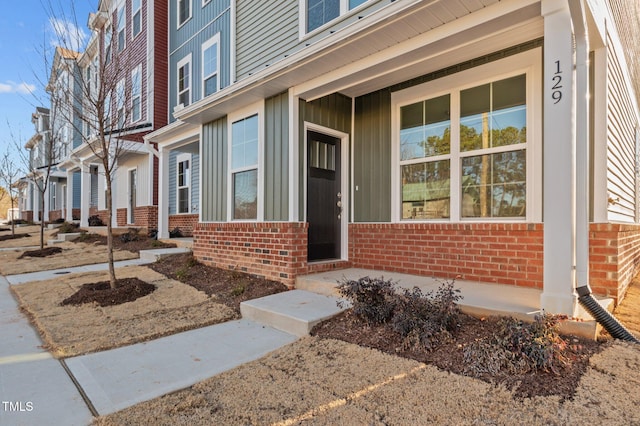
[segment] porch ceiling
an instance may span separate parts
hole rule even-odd
[[[443,1],[433,0],[409,4],[397,2],[339,31],[294,54],[275,63],[214,95],[193,104],[175,113],[177,119],[200,125],[221,117],[234,110],[293,88],[295,94],[308,101],[335,92],[339,92],[352,97],[364,94],[521,43],[543,35],[543,26],[539,0],[513,1],[483,0],[449,0]]]

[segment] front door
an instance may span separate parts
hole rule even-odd
[[[309,130],[307,134],[307,160],[308,168],[307,191],[307,218],[309,226],[308,235],[308,261],[316,261],[330,259],[339,259],[341,255],[342,201],[340,168],[340,138]]]
[[[130,172],[130,177],[129,181],[130,185],[129,190],[129,223],[134,225],[135,221],[136,194],[137,178],[137,170],[133,168]]]

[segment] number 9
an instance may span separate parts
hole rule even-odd
[[[560,91],[555,91],[553,92],[552,93],[552,99],[554,99],[554,104],[557,104],[562,98],[562,92]]]

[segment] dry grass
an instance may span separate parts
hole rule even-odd
[[[64,242],[55,246],[64,249],[61,253],[37,259],[29,257],[18,259],[23,252],[22,250],[10,251],[0,251],[0,274],[5,275],[12,275],[39,271],[56,269],[100,263],[106,263],[108,259],[107,254],[107,246],[78,242]],[[138,258],[139,254],[124,250],[114,250],[114,259],[117,261]]]
[[[171,425],[180,424],[199,425],[222,424],[228,425],[301,424],[327,425],[344,424],[382,425],[437,424],[473,425],[482,424],[558,425],[582,424],[596,418],[599,424],[637,424],[640,420],[640,394],[636,391],[640,383],[640,350],[634,346],[618,343],[592,359],[591,366],[584,377],[574,400],[561,403],[558,397],[541,397],[521,400],[515,399],[510,391],[472,378],[447,373],[430,366],[336,340],[308,337],[282,348],[259,360],[246,364],[181,391],[96,419],[96,425]]]
[[[638,275],[633,280],[622,302],[615,309],[614,314],[619,321],[631,332],[638,338],[640,338],[640,315],[639,311],[640,307],[640,275]]]
[[[108,280],[107,272],[84,273],[64,275],[52,280],[33,282],[11,287],[22,308],[30,317],[42,336],[48,349],[57,357],[67,357],[114,348],[237,318],[237,314],[229,307],[216,303],[215,299],[189,286],[167,278],[145,267],[138,266],[119,269],[117,273],[118,278],[135,277],[155,285],[157,289],[149,295],[132,302],[110,307],[101,307],[96,304],[88,304],[77,306],[60,306],[60,302],[74,293],[83,284]]]
[[[0,241],[0,248],[10,248],[34,246],[39,246],[40,242],[40,225],[34,225],[32,226],[15,226],[15,234],[29,234],[29,237],[27,237],[16,239],[11,239]],[[51,238],[51,234],[57,232],[57,230],[51,230],[44,228],[44,244],[46,247],[47,240]],[[0,235],[4,236],[11,235],[11,230],[0,232]],[[2,228],[10,228],[10,225],[6,225]]]

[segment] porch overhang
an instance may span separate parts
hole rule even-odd
[[[472,13],[451,18],[447,24],[435,19],[434,8],[439,7],[438,1],[426,1],[415,3],[396,2],[351,25],[345,27],[307,47],[274,63],[213,95],[175,112],[174,116],[180,121],[196,124],[205,124],[242,107],[293,88],[293,94],[307,100],[313,100],[331,93],[339,92],[351,97],[358,96],[521,43],[543,36],[543,22],[539,0],[497,2]]]

